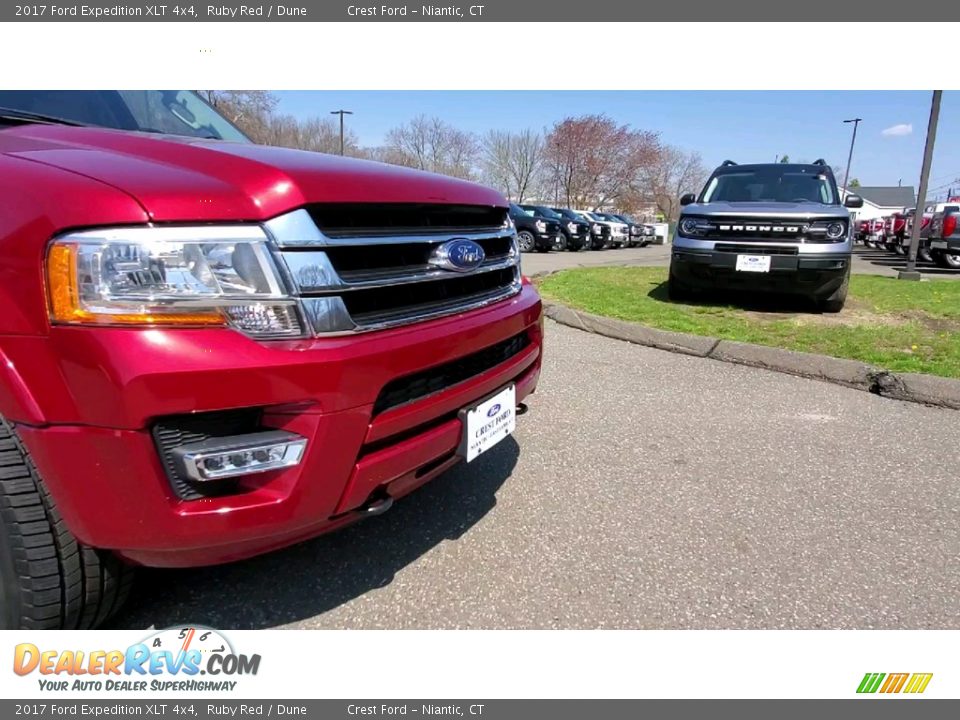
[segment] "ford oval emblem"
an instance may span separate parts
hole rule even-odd
[[[487,416],[491,418],[498,414],[501,409],[501,404],[495,404],[487,411]]]
[[[430,265],[455,272],[468,272],[478,267],[485,260],[485,253],[483,247],[471,240],[464,238],[455,238],[436,247],[432,252],[428,261]]]

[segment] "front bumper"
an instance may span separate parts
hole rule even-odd
[[[17,426],[69,529],[86,545],[111,550],[137,564],[171,567],[202,565],[242,559],[308,538],[360,519],[365,502],[374,497],[400,497],[457,463],[461,426],[457,411],[514,382],[518,402],[535,390],[541,366],[542,322],[540,301],[533,287],[525,284],[520,294],[482,310],[402,328],[349,337],[258,343],[230,330],[147,330],[55,328],[47,338],[27,338],[5,349],[41,393],[34,399],[49,421],[45,426]],[[293,432],[309,440],[300,466],[248,476],[240,493],[186,501],[176,495],[162,465],[149,427],[163,416],[262,406],[263,426]],[[456,385],[376,414],[373,406],[382,388],[392,380],[463,357],[525,332],[530,344],[510,359]]]
[[[547,251],[560,249],[563,245],[563,240],[564,236],[559,232],[553,234],[549,233],[543,233],[535,232],[536,246],[537,250],[545,250]]]
[[[563,233],[566,239],[568,247],[572,249],[579,249],[590,243],[591,243],[591,235],[588,233],[577,232],[579,233],[571,233],[570,231],[565,229]]]
[[[814,297],[828,296],[839,288],[850,269],[851,253],[795,254],[771,254],[770,271],[765,273],[736,271],[738,252],[692,249],[675,246],[671,258],[671,275],[692,288],[744,290],[803,295]],[[766,254],[758,249],[750,254]]]

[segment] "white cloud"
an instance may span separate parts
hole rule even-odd
[[[912,124],[897,124],[883,130],[881,134],[884,136],[904,136],[912,134],[913,130]]]

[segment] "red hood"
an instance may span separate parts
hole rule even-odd
[[[28,125],[0,131],[0,152],[49,165],[96,179],[126,192],[138,200],[154,221],[242,220],[264,220],[305,204],[316,202],[354,202],[441,203],[507,206],[501,193],[470,182],[401,167],[310,152],[264,146],[110,130],[46,125]]]

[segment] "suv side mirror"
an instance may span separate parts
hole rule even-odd
[[[844,206],[850,208],[863,208],[863,199],[861,196],[854,194],[848,194],[844,201]]]
[[[696,195],[692,193],[688,193],[681,196],[680,201],[680,206],[685,206],[696,202]]]

